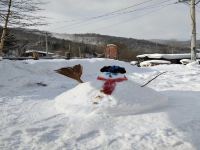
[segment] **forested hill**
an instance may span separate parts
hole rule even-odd
[[[183,41],[173,40],[163,40],[157,39],[153,39],[150,41],[155,42],[162,44],[169,45],[173,46],[173,45],[181,47],[186,47],[190,48],[191,42],[190,40],[185,41],[181,40]],[[200,40],[197,40],[197,47],[199,50],[200,46]]]
[[[64,53],[69,51],[69,46],[74,57],[79,56],[79,49],[81,50],[82,54],[87,53],[91,54],[96,53],[103,53],[105,48],[106,44],[116,44],[119,48],[119,58],[122,60],[134,60],[136,55],[140,54],[149,53],[178,53],[189,52],[188,48],[181,47],[176,45],[170,46],[166,44],[160,44],[153,42],[145,40],[140,40],[131,38],[117,37],[105,35],[95,34],[62,34],[48,33],[48,39],[49,51],[53,52],[60,51]],[[45,32],[43,31],[26,29],[18,28],[9,29],[9,35],[6,41],[6,45],[5,49],[10,50],[17,49],[20,51],[25,51],[26,49],[30,49],[45,50]]]
[[[78,42],[81,42],[89,44],[100,45],[105,45],[111,43],[118,45],[120,47],[122,47],[131,51],[133,51],[136,53],[142,54],[143,53],[171,53],[173,49],[173,53],[179,53],[188,52],[189,49],[185,47],[178,45],[172,45],[164,44],[156,42],[145,40],[135,39],[131,38],[119,37],[105,35],[95,34],[53,34],[53,36],[57,37],[57,38],[70,40]]]
[[[37,30],[33,30],[20,28],[13,28],[8,30],[9,34],[7,35],[5,47],[5,51],[11,51],[16,50],[16,49],[22,53],[26,50],[31,49],[43,51],[45,51],[46,41],[46,32]],[[58,51],[62,53],[61,54],[65,55],[65,52],[69,52],[69,47],[70,49],[72,54],[71,55],[72,57],[76,57],[79,56],[79,49],[81,49],[82,53],[88,53],[93,54],[94,52],[101,53],[103,48],[99,46],[88,44],[81,43],[79,42],[75,42],[68,40],[60,39],[53,37],[51,33],[48,33],[48,47],[50,52],[54,52]]]

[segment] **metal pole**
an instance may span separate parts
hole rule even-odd
[[[191,7],[191,14],[192,26],[192,30],[191,45],[191,60],[197,61],[196,60],[196,16],[195,11],[196,13],[195,8],[196,3],[194,2],[197,0],[191,0],[191,5],[190,3]]]
[[[79,56],[81,59],[81,48],[79,46]]]
[[[72,55],[71,54],[71,46],[69,42],[69,58],[70,60]]]
[[[48,57],[48,33],[46,31],[46,37],[45,35],[46,39],[46,54]]]

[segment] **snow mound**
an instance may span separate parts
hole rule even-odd
[[[131,61],[130,64],[134,66],[137,65],[138,65],[138,61]]]
[[[139,113],[145,113],[146,111],[164,106],[167,104],[167,99],[166,97],[151,89],[146,87],[143,88],[139,85],[131,81],[125,81],[117,84],[114,92],[110,96],[103,94],[99,92],[102,86],[103,81],[93,81],[81,84],[70,90],[56,97],[55,101],[55,105],[58,111],[62,113],[78,115],[88,115],[94,113],[106,113],[114,115],[133,115]],[[94,104],[94,100],[99,96],[103,97],[100,99],[98,104]]]
[[[185,53],[181,54],[146,54],[135,56],[138,58],[143,58],[147,57],[147,58],[162,59],[187,59],[191,57],[191,54],[189,53]],[[197,53],[197,57],[199,58],[200,57],[200,53]]]
[[[144,61],[140,63],[140,64],[141,67],[145,67],[157,65],[166,64],[171,64],[171,62],[170,61],[162,60],[151,60],[147,61]]]
[[[187,67],[194,68],[199,68],[200,66],[200,61],[199,60],[197,61],[193,61],[192,63],[192,60],[190,64],[189,62],[187,65]]]
[[[193,60],[189,59],[182,59],[180,60],[181,64],[186,65],[193,62]]]

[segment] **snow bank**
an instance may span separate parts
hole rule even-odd
[[[113,60],[100,58],[101,59],[76,59],[66,60],[62,59],[46,60],[28,60],[20,61],[2,60],[0,64],[0,87],[5,87],[0,90],[0,96],[7,96],[8,92],[12,90],[12,94],[18,94],[24,90],[32,92],[32,88],[40,93],[41,93],[40,88],[46,89],[42,87],[38,87],[37,83],[42,83],[47,85],[47,89],[51,88],[57,91],[65,89],[66,90],[73,88],[77,85],[77,81],[71,79],[59,74],[54,71],[63,67],[71,67],[80,63],[83,67],[83,74],[81,78],[84,82],[95,80],[99,73],[100,68],[106,65],[118,65],[126,68],[127,74],[131,74],[134,72],[140,73],[148,71],[153,71],[151,70],[143,69],[133,66],[128,63],[120,61]]]
[[[186,65],[188,66],[186,67],[195,68],[200,68],[200,61],[198,59],[197,61],[193,61],[192,63],[192,61]]]
[[[120,149],[125,150],[163,149],[176,150],[193,150],[200,149],[200,115],[200,103],[199,99],[200,95],[200,69],[195,68],[182,65],[162,65],[146,68],[140,68],[132,66],[128,63],[113,60],[101,59],[96,59],[80,60],[42,60],[12,61],[4,60],[0,61],[0,111],[0,149],[50,149],[54,150],[61,149],[76,149],[91,150],[103,149],[116,150]],[[99,73],[99,69],[105,65],[118,65],[126,67],[128,82],[117,83],[117,87],[112,96],[105,97],[98,105],[94,105],[90,98],[96,96],[103,82],[97,82],[96,78]],[[80,63],[84,67],[83,79],[86,83],[76,86],[77,82],[56,73],[54,70],[64,67],[76,65]],[[167,71],[167,73],[159,77],[148,85],[169,98],[167,102],[168,106],[163,109],[158,106],[165,105],[166,98],[152,90],[147,88],[142,88],[130,80],[142,83],[151,79],[159,72]],[[41,82],[48,85],[45,87],[41,87],[34,84]],[[116,116],[108,115],[108,113],[116,114],[125,116]],[[129,114],[142,113],[135,115]],[[64,114],[69,112],[69,115]],[[78,114],[80,116],[73,116]]]
[[[137,58],[145,58],[145,57],[157,59],[187,59],[191,57],[191,54],[190,53],[186,53],[184,54],[148,54],[138,55]],[[200,53],[197,53],[197,57],[200,58]]]
[[[138,64],[138,61],[131,61],[130,64],[134,66]]]
[[[74,88],[58,96],[55,100],[56,100],[55,105],[58,111],[68,114],[81,115],[88,115],[95,112],[98,113],[108,113],[114,115],[131,115],[144,112],[148,110],[163,106],[167,104],[167,98],[163,96],[155,91],[151,89],[146,87],[142,88],[137,84],[131,81],[125,81],[117,84],[115,91],[113,92],[111,96],[106,95],[99,92],[102,86],[103,82],[95,80],[93,81],[81,84]],[[95,98],[99,95],[104,96],[99,102],[99,104],[93,104]]]
[[[189,59],[183,59],[179,61],[182,63],[180,64],[186,65],[193,62],[193,60]]]
[[[140,66],[143,67],[151,66],[165,64],[171,64],[171,62],[170,61],[160,60],[150,60],[148,61],[144,61],[140,63]]]

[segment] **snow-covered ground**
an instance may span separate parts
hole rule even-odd
[[[86,59],[84,60],[50,60],[8,61],[6,60],[0,61],[0,149],[38,149],[68,150],[75,149],[83,149],[103,150],[101,149],[115,150],[119,149],[126,150],[155,150],[153,149],[162,150],[185,150],[200,149],[200,91],[200,67],[194,64],[185,66],[181,65],[162,65],[149,68],[139,68],[128,63],[118,61],[102,59]],[[101,84],[96,79],[99,73],[99,69],[105,65],[119,65],[126,68],[127,72],[128,81],[117,84],[115,92],[105,100],[110,100],[109,104],[95,105],[89,102],[93,93],[90,91],[98,90]],[[57,74],[54,70],[58,69],[61,67],[72,66],[78,64],[83,65],[83,74],[82,78],[86,83],[80,85],[76,82],[64,76]],[[140,86],[160,72],[168,71],[150,83],[148,87],[142,88]],[[108,110],[112,110],[111,114]],[[133,101],[130,100],[133,96]]]

